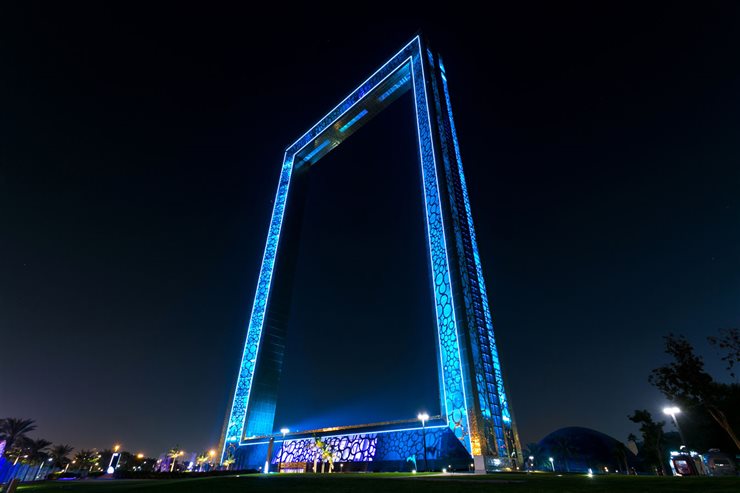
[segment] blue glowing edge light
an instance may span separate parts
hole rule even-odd
[[[418,141],[419,145],[430,265],[435,301],[438,345],[440,354],[440,380],[442,391],[443,419],[467,450],[471,450],[467,407],[459,342],[455,316],[445,229],[440,206],[440,189],[431,126],[425,69],[421,39],[417,36],[286,150],[282,166],[245,343],[223,444],[222,462],[231,448],[242,444],[249,401],[259,349],[284,214],[296,156],[308,146],[314,145],[311,152],[301,159],[307,161],[329,146],[330,140],[323,140],[322,133],[332,127],[360,102],[379,87],[386,79],[402,70],[406,70],[394,84],[378,97],[384,99],[410,80],[414,98]],[[503,415],[509,417],[495,347],[493,349]],[[368,113],[363,110],[339,129],[342,133]],[[467,191],[463,182],[467,212],[470,219]],[[490,315],[486,309],[488,328],[493,336]],[[480,264],[476,247],[475,262],[479,270]],[[456,136],[455,151],[460,165]],[[449,99],[445,79],[444,96]]]
[[[462,161],[450,99],[447,79],[443,62],[440,57],[439,62],[440,73],[447,112],[447,117],[449,122],[455,157],[455,162],[459,176],[465,211],[465,217],[468,227],[468,231],[473,251],[474,264],[477,275],[478,288],[481,294],[482,311],[485,319],[485,327],[489,343],[494,372],[498,402],[500,409],[502,421],[500,428],[512,428],[512,420],[505,389],[501,367],[495,340],[492,320],[485,283],[482,273],[482,269],[477,242],[467,187],[462,165]],[[501,432],[497,430],[496,435],[499,450],[507,450],[506,442]]]

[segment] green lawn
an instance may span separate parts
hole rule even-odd
[[[227,477],[178,479],[174,480],[97,480],[58,482],[48,482],[20,487],[19,492],[38,493],[54,492],[107,493],[126,493],[130,492],[153,493],[176,493],[279,492],[385,493],[422,491],[426,493],[444,492],[449,493],[501,492],[524,493],[546,492],[601,493],[621,492],[670,493],[740,493],[740,478],[686,478],[664,477],[598,476],[591,478],[575,475],[558,477],[552,474],[500,474],[480,476],[460,475],[432,476],[391,473],[385,474],[372,473],[367,474],[297,475],[246,475]]]

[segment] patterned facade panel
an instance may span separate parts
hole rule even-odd
[[[256,362],[273,271],[277,253],[282,222],[290,184],[293,165],[293,157],[286,155],[281,172],[268,234],[246,339],[240,364],[238,376],[228,422],[224,439],[224,447],[222,453],[222,461],[225,457],[229,446],[237,443],[241,440],[244,429],[244,423]]]
[[[441,94],[439,75],[443,69],[437,70],[432,52],[427,49],[427,55],[433,75],[431,79],[440,138],[440,147],[445,177],[449,215],[454,231],[452,247],[456,253],[457,265],[456,276],[458,293],[463,303],[459,321],[460,336],[467,339],[470,345],[465,353],[464,360],[468,363],[463,368],[465,373],[464,377],[471,400],[468,414],[470,421],[472,454],[476,455],[496,453],[492,416],[495,412],[493,403],[498,401],[497,395],[489,395],[489,388],[495,389],[493,371],[490,362],[489,343],[484,321],[480,308],[481,304],[476,275],[472,260],[472,250],[465,208],[460,184],[459,169],[452,143],[454,139],[449,118],[451,112]]]
[[[330,456],[332,461],[339,462],[372,462],[376,457],[378,435],[374,433],[353,435],[335,436],[319,439],[324,447],[317,446],[317,440],[313,438],[284,441],[273,456],[272,463],[304,462],[309,463],[316,461],[326,461]]]
[[[441,361],[445,410],[448,425],[459,439],[465,444],[466,449],[470,450],[470,441],[466,399],[463,380],[459,341],[453,304],[449,266],[441,207],[439,182],[437,173],[427,95],[423,53],[420,46],[412,61],[412,70],[418,132],[427,222],[427,231],[436,305],[439,349]]]
[[[269,461],[269,470],[275,471],[277,463],[307,463],[310,471],[314,462],[321,463],[332,461],[336,463],[366,463],[364,470],[407,471],[424,468],[445,467],[449,464],[454,464],[456,468],[467,468],[470,463],[470,455],[461,442],[447,426],[436,426],[425,429],[417,429],[372,433],[335,435],[312,438],[286,439],[283,443],[278,440],[274,443]],[[235,455],[236,463],[233,469],[262,469],[265,465],[270,447],[267,442],[239,446]],[[317,446],[316,439],[322,441],[322,447]],[[324,468],[318,467],[318,472]]]
[[[463,170],[461,155],[458,143],[447,82],[443,64],[440,59],[441,78],[445,98],[456,161],[467,224],[469,241],[472,247],[473,262],[477,284],[477,290],[480,296],[481,310],[485,323],[484,327],[489,345],[488,350],[490,354],[496,388],[495,393],[498,400],[498,406],[493,415],[494,421],[502,420],[494,423],[496,439],[499,450],[508,450],[513,447],[507,446],[504,436],[505,430],[512,427],[511,414],[509,408],[497,349],[495,340],[490,308],[478,250],[476,237],[467,187]],[[491,373],[487,371],[483,373]]]

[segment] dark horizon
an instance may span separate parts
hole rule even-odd
[[[256,19],[247,8],[137,12],[102,5],[75,10],[66,6],[4,13],[0,59],[4,73],[0,141],[0,330],[0,417],[35,418],[39,429],[31,434],[80,448],[122,446],[155,456],[178,443],[190,452],[216,447],[231,394],[251,306],[283,150],[421,29],[444,59],[505,381],[523,445],[564,426],[588,426],[623,440],[637,428],[625,416],[636,408],[658,413],[666,400],[646,382],[649,371],[664,361],[662,337],[671,331],[688,335],[717,379],[727,374],[704,338],[739,323],[740,267],[739,190],[740,70],[734,63],[739,7],[717,3],[701,7],[539,8],[498,7],[495,17],[390,18],[339,28],[335,18]],[[400,142],[414,132],[402,100],[321,162],[304,237],[296,289],[309,293],[293,306],[301,321],[324,293],[347,296],[335,288],[343,276],[365,276],[394,260],[395,250],[383,250],[373,263],[342,270],[341,265],[399,238],[395,319],[414,322],[425,317],[424,285],[411,290],[424,264],[414,260],[416,187],[415,149]],[[282,421],[301,422],[295,406],[311,400],[319,421],[351,397],[354,416],[400,415],[429,405],[436,388],[418,375],[429,363],[429,346],[421,345],[405,376],[398,356],[414,347],[410,333],[391,351],[386,400],[362,405],[348,375],[338,375],[337,391],[318,398],[310,387],[292,387],[332,370],[327,361],[310,362],[321,342],[294,331],[279,414]],[[340,353],[357,343],[336,325],[328,329],[333,352]],[[326,325],[334,316],[343,320],[359,308],[349,296],[337,313],[323,312],[312,323]],[[384,173],[397,178],[372,208],[359,200],[373,196]],[[356,370],[369,395],[385,389],[368,382],[378,364]],[[385,232],[372,213],[402,211]],[[371,142],[396,140],[389,160]],[[377,353],[393,326],[365,345]],[[388,279],[363,283],[363,294],[378,291]],[[332,221],[343,223],[342,235],[332,236]],[[356,324],[365,329],[378,320],[369,316]],[[326,195],[345,181],[355,187]],[[379,234],[363,236],[368,225]]]

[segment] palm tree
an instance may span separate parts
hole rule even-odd
[[[201,454],[197,456],[196,461],[198,468],[199,471],[202,471],[205,463],[209,461],[210,458],[207,452],[202,452]]]
[[[559,457],[565,466],[566,472],[570,472],[569,467],[569,459],[574,455],[575,451],[570,442],[566,437],[562,437],[555,440],[554,447],[554,451]]]
[[[6,418],[0,420],[0,441],[3,440],[6,442],[5,449],[6,453],[11,451],[16,446],[26,437],[26,434],[36,429],[35,421],[30,419]]]
[[[41,477],[43,469],[49,456],[48,451],[48,447],[53,443],[44,439],[24,439],[24,449],[29,462],[33,464],[39,464],[39,466],[32,478],[34,480],[38,479]]]
[[[74,461],[77,465],[79,469],[83,468],[88,467],[88,471],[91,471],[93,467],[98,460],[98,455],[96,452],[86,449],[82,449],[74,456]]]
[[[231,469],[230,468],[236,461],[233,455],[229,454],[222,464],[226,467],[227,470]]]
[[[28,457],[31,462],[42,462],[49,458],[48,447],[53,443],[49,441],[44,439],[27,439],[25,447]]]
[[[53,464],[55,467],[62,468],[69,464],[70,460],[67,456],[75,449],[67,444],[60,444],[51,448],[50,455],[53,460]]]
[[[624,473],[629,475],[629,466],[627,458],[629,449],[621,442],[617,442],[614,446],[612,453],[620,469],[624,466]]]
[[[531,443],[526,445],[524,452],[525,457],[523,459],[527,461],[529,457],[533,457],[532,460],[536,468],[544,459],[545,453],[545,449],[538,443]]]
[[[171,467],[170,468],[170,472],[173,472],[175,464],[176,464],[177,457],[178,457],[184,454],[184,450],[183,452],[179,447],[180,446],[175,446],[175,447],[169,450],[167,455],[172,459]]]

